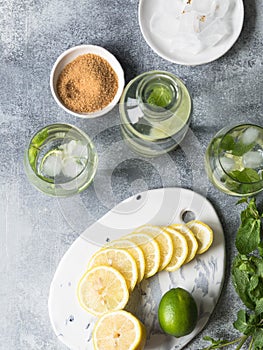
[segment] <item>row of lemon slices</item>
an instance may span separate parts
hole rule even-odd
[[[186,224],[175,224],[167,227],[151,226],[147,225],[140,227],[130,234],[109,243],[93,255],[89,261],[86,272],[80,281],[78,287],[78,298],[82,307],[89,312],[99,317],[94,327],[92,335],[94,349],[99,350],[143,350],[146,340],[146,331],[144,325],[132,314],[122,309],[126,306],[130,293],[143,278],[148,278],[160,271],[164,270],[171,272],[180,268],[182,264],[190,262],[196,255],[204,253],[210,246],[213,240],[213,232],[210,227],[202,222],[194,220]]]
[[[195,220],[184,224],[175,224],[165,227],[146,225],[140,227],[131,233],[107,244],[93,255],[89,261],[86,272],[79,283],[78,288],[78,298],[81,306],[89,312],[95,315],[101,315],[108,311],[118,310],[124,308],[129,298],[129,294],[140,281],[144,278],[148,278],[163,270],[170,272],[177,270],[184,264],[189,262],[198,254],[204,253],[210,246],[213,240],[213,231],[209,226],[202,222]]]

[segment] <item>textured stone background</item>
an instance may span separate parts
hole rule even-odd
[[[232,338],[236,333],[232,326],[236,311],[241,306],[231,284],[230,275],[230,264],[235,254],[234,239],[239,222],[239,209],[235,205],[236,199],[219,192],[208,182],[203,169],[203,155],[209,141],[215,131],[230,123],[246,121],[262,124],[262,80],[263,0],[245,0],[245,22],[240,38],[230,51],[216,62],[196,67],[184,67],[167,62],[156,55],[146,44],[140,32],[137,17],[138,0],[65,0],[1,0],[0,5],[0,145],[1,149],[0,178],[0,310],[1,317],[0,336],[0,349],[16,350],[65,349],[57,340],[50,326],[47,307],[49,286],[58,263],[71,244],[85,228],[101,216],[116,203],[139,191],[166,186],[180,186],[193,189],[206,196],[214,205],[222,221],[226,239],[227,262],[224,288],[219,302],[206,329],[186,348],[192,350],[202,349],[207,343],[202,340],[203,335]],[[64,50],[76,45],[87,43],[100,45],[110,50],[119,60],[124,68],[126,81],[143,72],[154,69],[167,70],[181,77],[189,89],[193,99],[193,111],[191,130],[198,144],[198,148],[192,149],[190,142],[185,142],[181,148],[170,153],[169,161],[164,166],[158,160],[150,161],[138,159],[127,150],[127,160],[121,163],[115,162],[113,149],[121,144],[117,111],[95,120],[82,120],[74,118],[60,109],[52,98],[49,88],[49,74],[55,60]],[[23,153],[30,136],[38,129],[53,122],[67,122],[77,125],[93,137],[100,156],[100,165],[96,182],[80,196],[63,200],[48,197],[35,190],[28,182],[23,170]],[[84,207],[86,215],[79,217],[79,206]],[[172,171],[176,164],[177,172]]]

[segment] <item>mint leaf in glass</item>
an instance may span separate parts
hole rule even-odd
[[[168,106],[171,103],[172,99],[172,94],[170,90],[162,86],[158,86],[154,87],[149,96],[147,99],[147,103],[151,105],[160,107],[164,108]]]
[[[236,156],[241,156],[243,155],[252,149],[255,145],[255,143],[254,142],[250,144],[244,144],[240,142],[237,142],[232,149],[232,154]]]
[[[244,168],[243,170],[239,171],[240,170],[235,170],[229,173],[230,176],[236,180],[242,183],[252,183],[257,182],[261,180],[261,178],[257,171],[253,169],[249,168]]]
[[[224,136],[221,142],[220,147],[223,151],[232,151],[233,147],[234,149],[235,143],[234,137],[228,134]]]

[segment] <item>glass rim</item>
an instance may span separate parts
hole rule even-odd
[[[217,157],[222,170],[225,174],[227,176],[237,183],[247,185],[253,185],[261,183],[263,183],[263,177],[261,180],[250,182],[245,182],[237,180],[236,178],[232,176],[226,171],[221,162],[221,156],[220,158],[221,153],[220,151],[220,156],[218,153]],[[246,126],[247,127],[255,127],[261,129],[263,134],[263,127],[259,125],[250,123],[244,123],[240,124],[236,124],[227,129],[227,131],[222,138],[219,144],[219,149],[225,137],[235,129],[240,127],[241,128]]]

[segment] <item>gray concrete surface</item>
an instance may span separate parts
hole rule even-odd
[[[50,324],[47,307],[49,286],[58,263],[71,244],[85,228],[99,218],[116,203],[142,190],[161,187],[178,186],[193,189],[207,197],[215,207],[221,219],[225,231],[227,258],[225,282],[221,297],[208,325],[186,348],[190,350],[202,349],[207,344],[202,338],[206,335],[223,338],[233,338],[237,333],[232,326],[237,310],[242,306],[232,286],[230,275],[230,266],[235,253],[234,239],[239,223],[240,208],[235,206],[236,199],[219,192],[208,181],[203,168],[203,157],[207,144],[216,131],[228,124],[246,121],[262,124],[263,85],[262,80],[263,0],[245,1],[245,21],[241,35],[231,50],[217,61],[202,66],[190,67],[172,64],[157,56],[145,42],[140,32],[137,17],[138,0],[118,0],[114,1],[96,0],[47,0],[1,0],[0,5],[0,148],[0,312],[1,316],[0,337],[0,349],[11,350],[23,350],[66,349],[55,337]],[[76,45],[87,43],[101,45],[111,51],[119,60],[124,68],[126,81],[145,71],[159,69],[170,71],[183,79],[193,98],[193,112],[191,126],[192,135],[198,142],[198,147],[193,149],[190,142],[185,142],[182,148],[170,153],[170,161],[162,167],[162,172],[156,171],[158,161],[133,160],[137,157],[127,150],[126,161],[115,164],[113,150],[122,145],[118,122],[118,112],[114,111],[108,115],[95,120],[83,120],[72,117],[59,108],[51,96],[49,85],[49,74],[55,60],[64,50]],[[38,129],[53,122],[67,122],[77,125],[93,137],[100,156],[100,164],[97,181],[79,196],[65,200],[48,197],[35,190],[27,180],[23,168],[23,153],[31,135]],[[86,215],[79,216],[79,206],[84,207]],[[178,170],[176,174],[172,170],[175,163]]]

